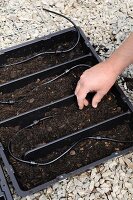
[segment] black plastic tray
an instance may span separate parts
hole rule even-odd
[[[93,133],[99,130],[111,129],[118,124],[124,123],[122,122],[127,119],[132,121],[133,108],[131,104],[118,85],[114,85],[112,89],[112,93],[114,94],[123,110],[123,113],[94,125],[73,133],[66,136],[53,141],[30,152],[26,155],[28,159],[33,157],[36,157],[38,153],[44,155],[44,149],[46,153],[53,151],[53,150],[59,146],[63,146],[65,144],[72,143],[73,141],[93,135]],[[12,91],[16,89],[16,88],[20,88],[29,83],[36,80],[38,78],[42,79],[50,76],[56,73],[60,73],[63,70],[71,68],[74,65],[88,62],[88,60],[93,60],[93,64],[100,62],[100,59],[91,45],[88,40],[79,28],[81,37],[84,43],[85,50],[88,54],[70,61],[61,64],[35,73],[0,85],[0,91],[4,93]],[[0,148],[0,153],[3,161],[5,165],[14,187],[16,191],[20,196],[24,196],[29,195],[38,191],[42,189],[46,188],[54,183],[70,176],[78,174],[94,167],[99,164],[103,163],[112,158],[118,156],[131,152],[133,151],[133,147],[128,148],[119,152],[114,152],[109,156],[92,163],[88,165],[66,174],[61,174],[55,179],[51,181],[37,186],[32,189],[27,191],[23,190],[18,180],[19,179],[9,161],[9,157],[8,153],[1,143]],[[20,125],[18,126],[24,127],[31,123],[35,120],[38,120],[44,117],[45,112],[52,108],[72,104],[70,103],[75,102],[75,98],[73,94],[71,95],[48,104],[29,111],[13,117],[0,121],[0,127],[4,126],[15,126]],[[10,55],[10,52],[15,52],[19,51],[20,55],[23,54],[23,48],[25,49],[32,46],[39,44],[42,39],[44,43],[48,44],[48,40],[49,40],[53,37],[59,37],[60,34],[67,34],[67,33],[75,30],[71,28],[57,33],[44,38],[37,39],[31,42],[26,43],[22,45],[4,50],[2,56],[6,55],[6,54]]]
[[[4,173],[2,168],[0,165],[0,200],[13,200],[11,193],[7,184],[7,181],[6,181]]]

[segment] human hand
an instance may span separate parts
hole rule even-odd
[[[107,61],[104,61],[100,63],[91,68],[84,71],[80,78],[80,79],[77,84],[77,86],[75,90],[75,95],[76,95],[79,108],[79,109],[83,109],[83,107],[88,105],[89,103],[87,99],[86,100],[87,93],[92,92],[96,92],[92,100],[92,105],[95,109],[96,108],[98,104],[106,93],[107,93],[112,86],[115,82],[117,78],[118,74],[115,73],[111,64]]]

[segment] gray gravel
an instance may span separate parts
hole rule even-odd
[[[19,44],[25,41],[33,39],[65,28],[70,26],[71,24],[59,17],[52,16],[42,11],[43,7],[49,8],[67,15],[85,31],[86,35],[91,38],[91,43],[97,44],[97,48],[102,59],[104,59],[110,55],[129,34],[133,29],[133,0],[59,0],[38,0],[34,1],[26,0],[0,0],[0,49]],[[115,159],[111,160],[106,163],[95,168],[87,172],[56,184],[46,190],[40,192],[25,198],[19,198],[14,192],[14,199],[17,200],[21,199],[22,200],[76,200],[99,200],[103,199],[108,200],[115,200],[119,199],[124,200],[133,200],[133,153]],[[119,83],[123,90],[129,97],[132,102],[133,100],[133,93],[127,90],[126,85],[122,86],[120,78]],[[123,76],[133,77],[133,66],[130,66],[123,74]],[[108,52],[104,52],[104,47],[108,48]]]

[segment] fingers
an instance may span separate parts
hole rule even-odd
[[[78,103],[79,109],[83,109],[84,105],[87,106],[88,105],[88,101],[85,99],[87,94],[87,91],[85,89],[81,89],[81,87],[76,94]]]
[[[75,95],[77,96],[77,100],[79,108],[79,109],[83,109],[84,106],[88,106],[89,102],[88,102],[86,98],[85,100],[85,98],[87,94],[86,90],[81,87],[80,81],[78,81],[77,86],[75,90]]]
[[[105,94],[100,92],[97,92],[93,98],[92,101],[92,106],[95,108],[97,108],[98,103],[99,103]]]
[[[84,99],[84,105],[87,106],[88,106],[89,103],[87,99]]]

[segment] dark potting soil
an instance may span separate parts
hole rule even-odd
[[[122,112],[121,108],[117,104],[117,102],[115,98],[112,94],[108,94],[99,105],[97,109],[95,109],[90,106],[87,107],[82,110],[79,110],[76,103],[72,103],[72,104],[68,106],[64,106],[60,108],[54,108],[46,113],[45,112],[45,116],[50,116],[52,117],[41,122],[33,127],[29,129],[25,129],[17,134],[16,134],[19,129],[19,126],[13,127],[0,127],[0,136],[2,144],[4,144],[6,149],[10,138],[15,136],[12,146],[13,148],[13,152],[16,156],[20,157],[27,151],[42,144],[46,143],[63,136],[74,132],[114,116]],[[73,150],[77,153],[72,157],[71,153],[66,156],[62,159],[55,163],[49,166],[45,167],[35,167],[20,163],[13,159],[14,158],[9,157],[11,163],[15,169],[16,173],[18,177],[18,181],[22,184],[23,188],[27,190],[42,183],[47,182],[50,180],[63,173],[67,173],[75,169],[90,163],[96,160],[108,155],[112,152],[117,148],[122,149],[127,145],[110,143],[89,141],[84,141]],[[105,132],[104,134],[108,135],[115,138],[115,137],[119,136],[118,139],[120,138],[120,129],[123,133],[121,137],[123,139],[131,139],[131,135],[128,126],[125,125],[109,132]],[[53,156],[57,156],[63,149],[48,156],[49,159],[53,158]],[[103,134],[103,132],[102,132],[97,134]],[[45,157],[43,160],[45,161]]]
[[[24,63],[23,64],[15,65],[3,68],[0,68],[0,74],[1,74],[0,78],[0,82],[1,84],[7,81],[19,78],[26,75],[36,72],[40,70],[46,69],[52,66],[54,66],[65,62],[84,55],[88,53],[87,52],[85,49],[84,51],[83,42],[80,41],[78,45],[71,51],[67,53],[55,54],[48,54],[40,56],[34,59]],[[63,50],[68,49],[73,46],[77,37],[74,40],[72,37],[68,37],[68,38],[63,37],[61,41],[57,42],[55,40],[53,44],[51,44],[51,47],[53,48],[48,48],[46,44],[44,42],[44,46],[41,46],[38,52],[34,52],[32,48],[31,49],[29,54],[28,52],[28,56],[18,57],[14,57],[16,56],[7,59],[7,64],[15,63],[31,57],[32,56],[36,55],[36,54],[41,52],[48,51]]]
[[[50,83],[46,85],[42,84],[56,77],[58,76],[56,76],[47,78],[43,80],[42,81],[38,79],[37,81],[27,85],[25,87],[18,89],[11,93],[6,93],[2,95],[3,94],[0,95],[2,100],[16,100],[16,103],[12,105],[4,104],[0,104],[1,114],[0,118],[2,119],[0,120],[14,116],[27,111],[31,109],[36,108],[40,106],[42,106],[51,102],[73,94],[77,83],[80,77],[80,76],[86,68],[84,67],[80,67],[74,69],[67,74]]]
[[[10,162],[15,170],[17,177],[18,181],[21,185],[22,189],[28,190],[36,186],[49,181],[53,179],[62,174],[66,174],[79,168],[96,161],[110,155],[114,152],[122,150],[132,145],[127,144],[102,141],[85,140],[80,143],[72,150],[66,155],[62,158],[56,162],[50,165],[44,167],[32,166],[18,162],[11,157],[9,157]],[[43,123],[47,124],[46,121],[41,123],[39,132],[36,126],[36,131],[30,130],[26,130],[17,136],[19,137],[15,139],[12,145],[14,154],[17,156],[21,156],[25,152],[32,147],[37,145],[43,142],[44,143],[48,141],[45,136],[46,132],[49,140],[53,138],[54,131],[50,135],[51,127],[49,125],[49,131],[47,125],[47,132],[45,129],[41,128]],[[133,140],[133,132],[130,128],[128,120],[120,125],[118,125],[111,130],[105,131],[100,131],[93,134],[93,136],[99,136],[108,137],[120,140]],[[5,138],[4,142],[6,147],[9,138],[14,136],[14,131],[15,129],[11,128],[1,128],[0,131],[2,140]],[[69,147],[65,147],[56,151],[44,158],[39,159],[40,162],[45,162],[53,159],[59,155]],[[64,123],[64,129],[62,125],[56,133],[57,138],[59,133],[62,129],[66,130],[71,130],[70,124],[69,126],[68,123]],[[18,127],[16,127],[17,131]],[[82,121],[82,116],[81,119]]]

